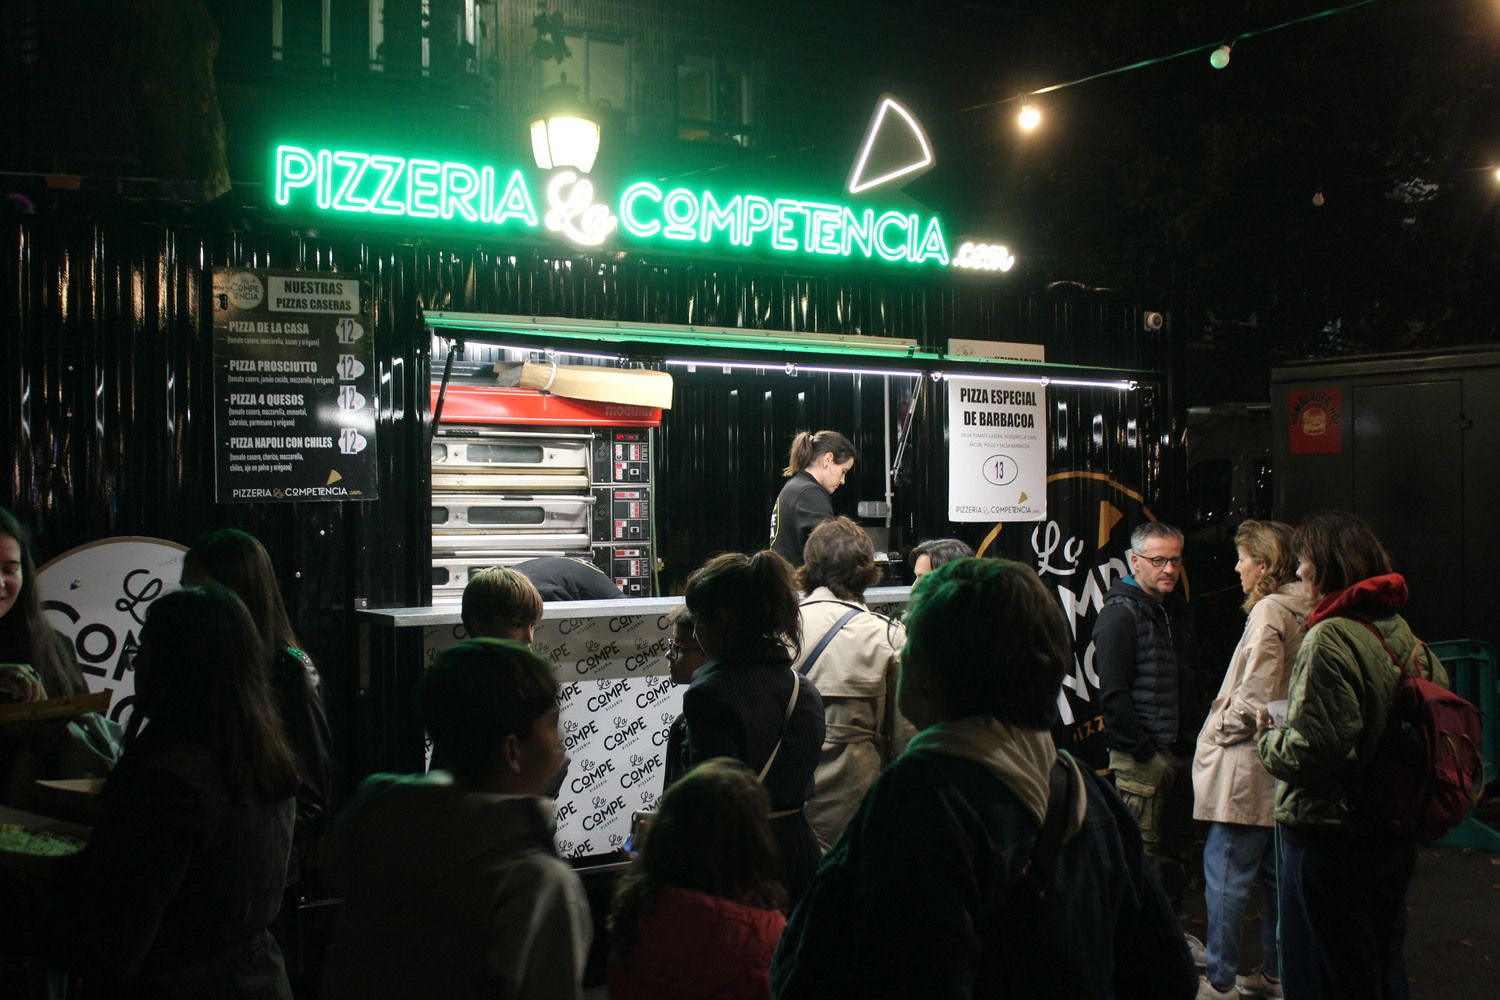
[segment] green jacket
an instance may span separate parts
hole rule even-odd
[[[1296,828],[1342,829],[1350,817],[1348,778],[1372,758],[1385,729],[1389,708],[1401,679],[1401,670],[1364,623],[1347,617],[1328,617],[1309,628],[1291,671],[1287,724],[1267,730],[1258,741],[1260,761],[1277,780],[1274,813],[1275,822]],[[1404,662],[1418,641],[1403,618],[1395,613],[1371,621],[1396,657]],[[1437,659],[1429,654],[1423,664],[1423,676],[1446,686],[1448,677]]]

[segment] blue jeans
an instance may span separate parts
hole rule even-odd
[[[1234,986],[1239,964],[1241,938],[1251,883],[1258,878],[1261,890],[1261,968],[1273,976],[1280,976],[1277,936],[1278,899],[1273,828],[1214,822],[1209,827],[1204,853],[1204,870],[1207,911],[1207,928],[1205,936],[1205,975],[1217,988],[1226,989]]]
[[[1409,995],[1403,949],[1406,926],[1406,893],[1415,867],[1416,847],[1391,835],[1354,836],[1335,832],[1310,832],[1283,827],[1281,931],[1284,963],[1283,988],[1287,997],[1326,1000],[1406,1000]]]

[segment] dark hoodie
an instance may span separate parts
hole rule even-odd
[[[1095,668],[1100,680],[1106,744],[1110,749],[1127,752],[1140,761],[1149,761],[1158,748],[1190,754],[1198,730],[1198,699],[1194,667],[1196,644],[1189,614],[1172,614],[1165,603],[1150,598],[1132,576],[1125,576],[1111,586],[1092,632],[1095,649]]]
[[[366,780],[328,837],[328,868],[344,897],[324,973],[324,998],[411,1000],[415,998],[564,998],[580,996],[582,972],[592,936],[590,911],[578,877],[556,853],[551,832],[552,802],[544,799],[469,791],[453,784],[446,772],[423,776],[374,775]]]

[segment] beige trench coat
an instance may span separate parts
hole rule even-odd
[[[1270,701],[1286,698],[1291,668],[1304,637],[1311,604],[1300,583],[1292,583],[1261,599],[1251,609],[1241,638],[1233,654],[1223,683],[1199,735],[1193,762],[1194,819],[1259,826],[1272,826],[1275,781],[1260,763],[1254,738],[1259,709]]]
[[[821,849],[825,852],[845,827],[880,771],[903,749],[914,730],[895,710],[895,687],[905,632],[902,625],[867,609],[850,620],[826,648],[807,675],[822,696],[827,730],[815,776],[814,794],[804,807]],[[805,659],[836,621],[858,603],[840,601],[828,588],[818,588],[804,598],[800,607],[804,646],[793,667],[800,670]]]

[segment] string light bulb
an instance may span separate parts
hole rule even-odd
[[[1326,200],[1323,191],[1320,186],[1314,193],[1311,199],[1313,206],[1318,207],[1322,207]]]
[[[1494,174],[1494,178],[1497,183],[1500,183],[1500,167],[1497,167]]]
[[[1213,68],[1217,70],[1221,70],[1227,67],[1230,63],[1232,48],[1232,43],[1225,43],[1216,48],[1210,55],[1210,63]]]
[[[1038,108],[1025,102],[1023,97],[1022,106],[1017,118],[1018,124],[1021,129],[1028,132],[1033,131],[1041,124],[1041,114]]]

